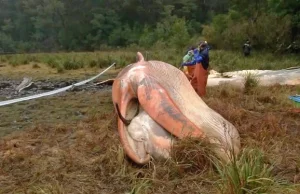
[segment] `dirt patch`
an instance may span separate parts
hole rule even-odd
[[[95,111],[96,107],[90,106],[100,102],[99,101],[100,97],[106,99],[111,97],[111,86],[103,85],[95,85],[96,82],[100,80],[95,80],[95,82],[88,83],[84,85],[75,87],[65,92],[41,98],[0,107],[0,136],[8,134],[12,132],[22,130],[29,126],[42,123],[44,124],[61,122],[70,123],[74,122],[86,117],[87,112]],[[2,101],[24,97],[47,92],[62,88],[82,81],[78,79],[63,78],[51,80],[47,79],[32,79],[32,84],[28,87],[20,91],[16,89],[22,83],[23,77],[19,78],[0,78],[0,101]],[[88,96],[93,96],[96,98],[91,98]],[[97,108],[101,108],[100,104]]]
[[[23,79],[0,79],[0,99],[5,100],[29,96],[42,93],[51,91],[62,88],[68,86],[70,86],[83,80],[75,80],[73,79],[56,81],[44,80],[31,80],[32,84],[28,83],[26,88],[22,89],[23,90],[18,90],[18,86],[21,84]],[[74,87],[73,89],[67,90],[72,92],[79,91],[93,91],[106,90],[111,88],[109,87],[105,87],[108,85],[96,85],[94,84],[98,81],[94,81],[81,86]]]

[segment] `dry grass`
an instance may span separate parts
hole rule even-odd
[[[17,131],[34,126],[39,125],[51,125],[61,123],[65,125],[76,125],[76,122],[80,121],[88,117],[93,114],[100,113],[104,114],[111,111],[111,107],[106,104],[110,104],[111,100],[111,92],[108,90],[103,90],[100,92],[89,91],[69,92],[59,94],[55,96],[51,96],[29,101],[22,102],[6,106],[0,107],[0,137],[10,133],[13,131]],[[96,104],[98,106],[90,106]]]
[[[101,68],[95,67],[91,68],[89,67],[85,67],[80,69],[64,71],[62,75],[62,73],[57,71],[57,69],[54,69],[44,64],[40,63],[32,63],[32,65],[27,64],[27,65],[16,66],[12,66],[4,63],[0,68],[0,75],[2,78],[15,79],[21,79],[24,77],[30,77],[34,78],[34,80],[42,80],[46,78],[49,79],[53,80],[80,79],[84,79],[89,78],[96,75],[105,69],[106,68]],[[112,77],[116,75],[119,70],[117,70],[113,68],[112,68],[102,76],[101,79],[104,79]],[[111,65],[112,64],[107,64],[107,66]]]
[[[245,94],[241,91],[230,87],[222,88],[216,88],[216,90],[211,90],[208,98],[206,98],[206,102],[214,109],[234,124],[240,132],[242,143],[244,147],[257,147],[264,151],[270,161],[275,162],[275,171],[291,181],[293,181],[296,171],[295,169],[300,166],[300,158],[296,153],[300,151],[300,141],[297,137],[300,133],[300,114],[288,112],[290,108],[293,108],[293,104],[288,98],[289,95],[296,93],[300,90],[300,86],[273,86],[271,87],[258,87],[252,90],[251,94]]]
[[[208,88],[208,96],[204,98],[207,104],[226,118],[236,126],[240,133],[245,154],[241,155],[237,160],[236,165],[218,166],[210,157],[209,147],[204,141],[186,140],[175,145],[172,155],[174,159],[167,161],[154,161],[144,166],[138,166],[132,163],[125,156],[119,141],[116,123],[116,116],[113,111],[109,93],[88,95],[83,98],[79,96],[72,98],[72,103],[68,105],[67,109],[80,109],[76,105],[83,104],[83,109],[92,108],[94,111],[87,111],[84,118],[76,120],[69,118],[46,124],[42,122],[32,125],[28,129],[2,137],[0,141],[0,193],[222,193],[226,194],[239,193],[258,193],[256,189],[268,193],[300,193],[300,187],[294,183],[300,183],[296,176],[300,173],[295,169],[300,168],[300,142],[299,138],[300,130],[300,115],[287,112],[293,106],[287,96],[299,91],[300,87],[275,86],[267,88],[256,87],[246,94],[241,90],[227,86]],[[13,105],[11,112],[5,114],[16,114],[12,111],[22,111]],[[52,107],[61,106],[65,101],[55,102]],[[48,114],[48,119],[51,120],[56,114]],[[231,179],[227,177],[239,176],[239,179]],[[91,100],[98,97],[99,101]]]

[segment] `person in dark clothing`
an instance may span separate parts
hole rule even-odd
[[[204,42],[200,42],[199,47],[199,54],[202,58],[202,64],[204,69],[207,70],[209,66],[209,52],[210,48],[205,40]]]
[[[249,40],[247,40],[243,46],[244,57],[245,56],[249,56],[251,51],[251,45]]]

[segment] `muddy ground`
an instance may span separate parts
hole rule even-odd
[[[95,85],[96,81],[95,82],[91,82],[84,85],[73,88],[64,92],[53,95],[9,105],[0,108],[0,116],[1,120],[0,125],[0,136],[6,135],[16,131],[24,130],[27,127],[40,123],[56,123],[64,120],[66,123],[71,122],[74,118],[74,121],[85,118],[85,111],[77,107],[82,107],[89,106],[90,99],[88,96],[95,96],[96,99],[98,95],[104,94],[108,97],[111,97],[111,86],[107,85]],[[0,100],[2,101],[14,99],[33,95],[51,91],[71,85],[78,82],[83,81],[78,79],[56,80],[37,80],[39,81],[32,80],[33,84],[29,87],[22,90],[20,92],[16,89],[24,78],[20,79],[4,79],[0,80]],[[77,98],[82,98],[82,104],[73,104],[72,101]]]
[[[0,78],[0,99],[2,100],[6,100],[23,97],[42,93],[51,91],[65,87],[76,83],[82,81],[82,80],[57,80],[56,81],[50,80],[32,80],[33,83],[27,88],[25,88],[19,92],[16,88],[22,83],[23,79],[6,79]],[[91,82],[81,86],[78,86],[70,90],[69,91],[69,92],[80,91],[96,91],[101,90],[110,89],[110,87],[106,85],[95,85],[96,82]]]

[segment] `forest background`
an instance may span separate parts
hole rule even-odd
[[[294,0],[203,0],[94,0],[0,0],[0,52],[11,52],[24,53],[28,52],[91,51],[120,48],[134,48],[138,47],[147,49],[151,48],[164,49],[171,48],[181,52],[189,46],[196,46],[199,40],[204,39],[215,49],[240,50],[246,39],[250,40],[254,50],[262,50],[275,53],[298,52],[300,43],[300,0]]]

